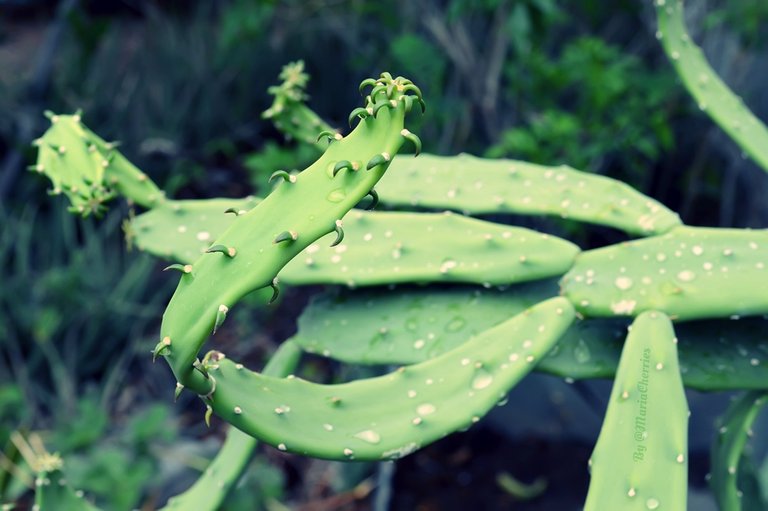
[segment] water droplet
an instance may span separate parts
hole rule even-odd
[[[486,388],[492,384],[493,380],[493,376],[485,370],[479,370],[476,375],[472,382],[472,388],[477,390],[481,390]]]
[[[355,437],[372,444],[378,444],[381,439],[380,435],[376,432],[372,430],[366,430],[358,433],[354,435]]]
[[[650,510],[654,510],[658,508],[660,504],[658,500],[654,498],[648,498],[646,502],[646,507]]]
[[[581,364],[587,363],[591,358],[591,353],[589,347],[583,339],[579,339],[579,340],[574,348],[574,357],[577,362]]]
[[[420,405],[419,405],[416,410],[419,415],[424,416],[429,415],[435,412],[436,411],[436,407],[432,404],[428,403],[424,403]]]
[[[457,332],[463,329],[466,324],[466,322],[462,317],[456,316],[446,325],[445,330],[449,332]]]
[[[332,191],[326,196],[327,200],[331,202],[336,203],[340,202],[346,198],[346,192],[341,188]]]

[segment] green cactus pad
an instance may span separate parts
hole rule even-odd
[[[741,465],[744,460],[744,450],[752,430],[752,426],[760,411],[768,401],[768,394],[764,391],[753,391],[743,394],[733,402],[722,419],[722,423],[717,436],[712,447],[711,456],[711,477],[710,484],[721,511],[757,511],[765,508],[766,504],[762,496],[745,494],[742,487],[744,474]]]
[[[337,283],[353,287],[405,282],[469,282],[487,284],[506,284],[560,275],[570,268],[579,249],[574,244],[556,237],[521,228],[486,222],[447,212],[438,214],[387,212],[369,213],[353,212],[344,218],[344,242],[329,250],[332,235],[311,245],[298,257],[290,263],[280,275],[281,280],[290,284]]]
[[[625,511],[672,510],[686,510],[688,461],[687,450],[687,428],[689,413],[679,370],[675,336],[670,319],[661,312],[649,311],[639,316],[634,322],[624,347],[602,428],[590,461],[591,481],[584,510],[590,511],[621,510]]]
[[[379,288],[331,293],[317,295],[303,311],[298,320],[298,330],[294,340],[306,351],[354,364],[412,364],[425,361],[452,350],[474,336],[494,326],[543,300],[557,295],[557,284],[549,280],[518,285],[504,292],[493,289],[459,287],[449,288],[398,288],[392,291]]]
[[[687,319],[768,313],[768,294],[756,291],[768,287],[768,231],[686,227],[676,228],[664,235],[584,252],[579,255],[573,268],[562,280],[562,292],[583,315],[592,316],[636,315],[647,310],[661,310],[675,319]]]
[[[552,215],[613,227],[638,235],[650,235],[662,233],[681,223],[677,215],[658,202],[638,192],[626,184],[606,177],[579,171],[567,166],[550,167],[512,160],[497,160],[480,158],[466,154],[450,157],[422,154],[418,158],[402,157],[393,162],[393,175],[388,175],[377,187],[382,204],[407,207],[446,208],[475,214],[502,213]]]
[[[328,459],[357,460],[396,459],[454,431],[469,426],[489,411],[551,348],[574,317],[573,308],[563,298],[554,298],[529,309],[474,338],[457,348],[431,360],[380,377],[334,385],[320,385],[296,378],[274,379],[252,372],[226,359],[217,360],[209,372],[217,384],[210,403],[217,414],[238,428],[280,449]]]
[[[654,4],[656,8],[658,23],[657,39],[659,38],[668,57],[689,92],[698,104],[699,109],[706,113],[759,165],[768,173],[768,129],[744,104],[741,98],[735,95],[713,70],[701,50],[691,38],[685,27],[683,2],[679,0],[655,0]]]
[[[39,511],[99,511],[99,509],[85,499],[82,492],[73,490],[67,483],[64,473],[58,468],[54,468],[39,472],[35,481],[35,509]]]
[[[182,274],[180,283],[165,312],[161,328],[161,343],[168,347],[163,354],[180,383],[201,395],[206,395],[214,389],[203,368],[197,362],[197,354],[213,329],[221,310],[228,310],[245,295],[257,289],[273,286],[276,275],[288,261],[325,234],[336,229],[337,222],[368,193],[386,171],[387,163],[379,164],[366,171],[367,163],[381,154],[389,156],[395,155],[405,139],[401,133],[408,108],[407,95],[401,91],[410,81],[383,73],[377,83],[385,86],[368,98],[366,108],[370,110],[381,102],[388,106],[379,110],[377,116],[367,114],[347,137],[331,145],[317,161],[297,176],[295,182],[285,181],[279,184],[270,195],[245,214],[231,215],[232,223],[192,265],[191,272]],[[336,174],[333,170],[338,161],[351,161],[351,167]],[[276,236],[285,231],[296,233],[290,240],[276,243]]]
[[[52,194],[65,194],[72,204],[71,210],[84,216],[101,213],[106,209],[104,204],[119,193],[140,206],[151,207],[163,203],[164,195],[148,177],[114,149],[114,145],[106,142],[88,129],[82,124],[80,114],[70,115],[49,114],[51,126],[42,137],[35,141],[38,151],[37,164],[30,169],[36,172],[46,174],[53,184]]]
[[[236,215],[224,213],[229,209],[233,209],[239,213],[249,211],[257,205],[260,199],[249,197],[244,199],[220,199],[168,201],[148,211],[129,220],[125,229],[128,242],[139,249],[171,261],[177,261],[184,264],[190,264],[199,258],[223,232],[232,225]]]
[[[221,449],[209,466],[195,483],[185,492],[170,499],[162,511],[178,510],[183,511],[193,510],[198,511],[216,511],[239,479],[248,465],[257,442],[254,438],[231,426],[227,432],[227,437]],[[284,342],[278,349],[264,368],[264,375],[275,377],[284,377],[293,372],[298,364],[302,352],[297,345],[291,342]]]
[[[513,314],[556,294],[556,286],[551,280],[512,286],[502,291],[471,288],[399,288],[393,291],[378,288],[322,294],[316,297],[299,317],[297,335],[292,339],[306,351],[354,364],[412,364],[422,362],[459,346],[468,338],[494,326]],[[680,368],[685,387],[710,391],[768,388],[768,321],[760,316],[737,320],[710,320],[687,322],[677,326]],[[576,321],[544,359],[537,365],[536,370],[570,379],[614,378],[628,325],[625,318]]]

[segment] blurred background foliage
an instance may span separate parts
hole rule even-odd
[[[751,227],[767,225],[766,179],[712,123],[700,113],[679,84],[656,39],[652,11],[645,1],[467,0],[288,0],[282,1],[0,0],[0,348],[0,502],[17,499],[31,483],[16,435],[40,435],[47,447],[67,457],[73,483],[94,495],[109,509],[131,509],[143,502],[158,503],[184,487],[215,450],[217,433],[200,428],[201,407],[188,401],[174,407],[168,400],[173,384],[166,370],[150,366],[147,355],[173,284],[150,257],[124,250],[120,222],[131,211],[119,205],[101,221],[81,221],[65,214],[63,203],[46,198],[44,180],[22,173],[35,157],[29,143],[45,129],[44,108],[66,113],[82,107],[88,127],[105,137],[121,141],[123,153],[176,198],[239,196],[262,191],[269,173],[279,168],[300,168],[315,157],[315,149],[285,140],[261,114],[272,101],[266,92],[285,63],[302,58],[311,77],[308,89],[312,109],[343,130],[349,109],[359,101],[356,83],[385,69],[418,82],[428,101],[427,115],[412,120],[428,152],[516,158],[547,164],[561,163],[622,179],[678,211],[688,224]],[[690,30],[716,69],[760,118],[768,117],[768,13],[765,0],[707,1],[688,4]],[[244,480],[226,509],[278,509],[280,499],[314,500],[347,494],[343,506],[353,506],[366,470],[288,457],[269,451],[255,460],[263,476]],[[240,314],[229,330],[231,337],[252,340],[241,352],[259,361],[271,344],[288,335],[300,303],[267,312]],[[310,478],[313,490],[297,489]]]

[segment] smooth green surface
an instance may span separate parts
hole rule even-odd
[[[388,174],[377,187],[382,203],[393,206],[449,209],[475,214],[507,213],[520,214],[549,215],[613,227],[632,234],[646,236],[665,232],[680,223],[679,216],[657,201],[640,193],[625,183],[606,177],[577,170],[567,166],[546,166],[513,160],[498,160],[475,157],[471,155],[441,156],[423,154],[416,158],[406,155],[394,161]]]
[[[691,38],[685,26],[683,2],[679,0],[655,0],[654,4],[656,9],[658,25],[657,38],[659,38],[666,53],[685,86],[698,105],[699,109],[707,114],[761,167],[768,172],[768,129],[744,104],[741,98],[735,95],[710,66],[701,50]]]
[[[402,134],[405,115],[408,110],[407,96],[398,92],[396,87],[390,95],[382,88],[375,100],[386,104],[375,117],[364,109],[359,124],[347,137],[331,144],[323,155],[293,180],[281,182],[274,191],[250,211],[235,216],[230,226],[213,241],[209,250],[192,264],[190,271],[182,273],[179,285],[164,313],[157,352],[165,356],[179,382],[203,396],[213,390],[213,382],[193,368],[199,351],[224,314],[245,295],[257,289],[272,286],[277,272],[303,249],[338,227],[338,221],[367,194],[386,171],[386,162],[367,170],[367,162],[383,154],[389,159],[396,154],[405,139]],[[402,79],[394,80],[382,73],[381,83],[404,84]],[[340,162],[347,162],[349,168],[336,172]],[[290,234],[286,240],[284,233]]]
[[[515,313],[557,294],[557,284],[550,280],[512,286],[503,290],[468,287],[398,287],[392,290],[380,288],[324,293],[315,297],[298,318],[298,332],[293,339],[307,351],[354,364],[413,364],[427,360],[456,347]],[[737,320],[706,320],[686,322],[676,326],[681,373],[686,387],[707,391],[768,388],[768,318],[751,317]],[[536,370],[571,379],[614,378],[629,322],[624,317],[575,321],[546,357],[537,365]]]
[[[744,451],[755,420],[763,406],[768,402],[768,394],[764,391],[751,391],[743,394],[734,401],[726,412],[722,420],[721,426],[714,441],[711,452],[711,475],[710,484],[721,511],[740,511],[765,509],[765,502],[760,494],[743,493],[741,486],[743,474],[741,464],[744,460]]]
[[[601,431],[590,461],[591,481],[584,510],[588,511],[625,510],[686,510],[688,459],[687,450],[688,408],[679,369],[675,336],[670,319],[662,313],[650,311],[636,317],[624,347]]]
[[[714,317],[724,317],[768,313],[768,294],[758,291],[768,287],[768,230],[701,228],[684,226],[676,228],[664,235],[582,252],[576,259],[576,264],[562,280],[563,295],[568,298],[581,313],[587,316],[635,316],[647,310],[661,310],[675,320]]]
[[[309,246],[280,273],[281,281],[292,284],[336,283],[355,287],[406,282],[416,283],[433,282],[469,282],[481,284],[506,284],[562,275],[570,268],[579,250],[577,246],[565,240],[531,230],[478,220],[451,213],[412,213],[388,212],[366,213],[354,211],[344,218],[345,236],[343,243],[328,250],[333,234]]]
[[[470,426],[488,412],[549,351],[573,320],[573,308],[563,298],[554,298],[525,311],[444,354],[428,361],[401,369],[384,376],[334,385],[321,385],[297,378],[275,379],[247,370],[225,358],[210,372],[218,384],[211,403],[215,413],[240,429],[280,449],[321,458],[348,460],[397,459],[456,430]]]
[[[257,443],[256,439],[231,426],[227,432],[227,437],[219,452],[197,481],[188,490],[170,499],[163,510],[168,511],[175,510],[216,511],[248,466]],[[285,342],[278,349],[264,368],[264,375],[275,377],[283,377],[293,372],[298,364],[302,352],[293,342]]]

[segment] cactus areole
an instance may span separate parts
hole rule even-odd
[[[404,118],[416,102],[423,106],[420,90],[407,79],[383,73],[379,79],[367,79],[360,88],[372,87],[365,106],[354,110],[350,116],[350,124],[358,117],[360,122],[348,136],[333,140],[323,155],[293,180],[284,180],[255,208],[235,218],[230,226],[192,265],[191,271],[182,273],[180,283],[164,314],[161,329],[161,339],[154,354],[165,356],[180,384],[202,396],[211,396],[215,389],[215,380],[207,371],[210,360],[198,361],[198,353],[210,334],[224,321],[227,311],[245,295],[257,289],[277,285],[277,274],[292,258],[314,241],[333,231],[343,236],[341,218],[368,194],[383,175],[392,159],[406,139],[419,146],[418,138],[404,128]]]

